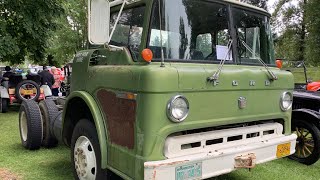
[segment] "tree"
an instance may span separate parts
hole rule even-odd
[[[45,58],[45,50],[50,31],[56,28],[55,18],[59,16],[63,13],[60,0],[23,0],[25,1],[17,0],[1,0],[0,5],[0,61],[7,61],[11,63],[22,63],[27,55],[32,60],[37,63],[43,62]]]
[[[306,59],[312,64],[317,65],[315,64],[320,64],[320,13],[319,8],[320,10],[320,4],[318,0],[310,0],[308,1],[308,5],[306,8],[306,25],[308,29],[308,34],[306,46]]]
[[[273,15],[273,25],[278,33],[278,36],[276,44],[276,48],[277,56],[292,61],[303,60],[307,61],[311,64],[315,65],[320,64],[320,21],[320,5],[317,0],[280,0],[276,5],[275,11]]]
[[[267,10],[267,1],[269,0],[244,0],[244,2],[251,4],[264,9]]]
[[[301,60],[305,60],[307,35],[306,18],[306,14],[307,0],[280,0],[276,5],[275,10],[273,14],[273,23],[274,31],[279,32],[277,43],[276,42],[277,55],[288,60],[294,61]],[[294,1],[299,3],[293,3]]]
[[[53,57],[53,65],[57,66],[65,63],[70,61],[73,57],[76,52],[80,50],[87,49],[89,45],[87,31],[87,9],[86,11],[87,1],[85,0],[69,0],[63,2],[64,16],[58,17],[55,21],[58,25],[57,31],[51,31],[51,37],[48,42],[47,53]]]

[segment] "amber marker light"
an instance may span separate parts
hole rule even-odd
[[[283,64],[282,60],[277,59],[276,62],[277,67],[281,69],[282,68],[282,64]]]
[[[126,93],[127,100],[128,99],[132,100],[136,99],[136,94],[130,93]]]
[[[151,50],[147,48],[143,50],[141,54],[142,54],[142,57],[145,61],[150,63],[153,57],[153,54]]]

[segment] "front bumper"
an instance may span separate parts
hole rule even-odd
[[[201,175],[195,179],[204,179],[228,173],[236,169],[236,165],[235,161],[236,157],[249,155],[253,155],[255,158],[255,164],[258,164],[270,161],[278,158],[276,153],[279,153],[278,149],[278,145],[290,143],[290,155],[295,152],[296,138],[298,137],[294,134],[286,136],[284,135],[280,135],[276,137],[268,138],[261,138],[263,139],[255,138],[254,142],[251,138],[248,143],[237,143],[237,145],[233,145],[228,147],[224,145],[224,148],[212,151],[196,151],[200,153],[196,153],[165,159],[167,160],[144,162],[144,179],[160,179],[158,180],[167,179],[182,179],[177,177],[177,168],[181,168],[190,165],[196,165],[197,167],[201,166]]]

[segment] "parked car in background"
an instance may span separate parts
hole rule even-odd
[[[8,106],[16,103],[20,103],[25,100],[30,100],[39,101],[45,99],[45,97],[51,96],[51,92],[50,88],[46,85],[42,85],[41,82],[41,78],[39,75],[35,74],[28,74],[23,75],[23,70],[21,69],[20,68],[19,73],[15,73],[8,78],[10,79],[2,79],[2,80],[0,84],[0,113],[4,113],[8,111]]]
[[[293,93],[293,97],[292,126],[292,131],[298,136],[296,144],[296,150],[294,154],[290,156],[290,158],[299,162],[307,165],[311,165],[318,161],[320,154],[320,93],[317,88],[313,88],[314,91],[309,91],[314,87],[320,86],[320,82],[312,82],[308,79],[307,74],[307,68],[304,61],[296,61],[292,62],[285,61],[285,64],[291,66],[282,69],[292,72],[296,72],[298,70],[303,70],[304,84],[303,82],[295,83],[295,88]]]

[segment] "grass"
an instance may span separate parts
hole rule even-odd
[[[18,125],[18,114],[16,108],[10,110],[10,112],[3,114],[0,113],[0,157],[0,169],[5,169],[16,175],[20,179],[36,179],[47,180],[58,179],[65,180],[73,178],[71,166],[70,161],[70,152],[68,148],[64,146],[60,146],[56,148],[51,149],[47,149],[41,148],[40,150],[32,151],[27,150],[22,147],[20,140],[20,135]],[[1,174],[0,177],[1,180]]]
[[[12,108],[9,113],[4,114],[0,114],[0,130],[1,134],[0,143],[0,170],[3,169],[7,170],[14,174],[20,179],[24,179],[28,180],[30,179],[53,180],[51,179],[60,180],[58,179],[64,180],[73,179],[71,166],[70,163],[70,152],[67,147],[60,145],[59,147],[51,149],[46,149],[42,148],[36,151],[29,151],[24,149],[21,144],[18,126],[18,117],[17,108]],[[215,178],[211,178],[211,180],[271,180],[275,179],[288,180],[316,180],[320,179],[320,161],[311,166],[303,165],[291,160],[286,158],[259,165],[250,171],[246,169],[237,170],[229,174],[220,176]]]
[[[305,83],[305,77],[303,68],[286,68],[284,69],[289,69],[293,74],[294,75],[295,83]],[[318,67],[308,67],[307,70],[307,78],[312,80],[313,81],[319,81],[320,79],[320,72]]]

